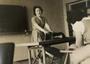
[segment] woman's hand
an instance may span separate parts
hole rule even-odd
[[[49,31],[44,31],[45,34],[49,33],[47,32]]]

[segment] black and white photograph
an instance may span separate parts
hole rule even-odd
[[[90,0],[0,0],[0,64],[90,64],[90,24]]]

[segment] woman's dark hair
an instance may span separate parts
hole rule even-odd
[[[42,7],[38,6],[34,6],[33,9],[33,13],[36,17],[35,9],[38,8],[42,11],[40,12],[43,13],[43,11]]]

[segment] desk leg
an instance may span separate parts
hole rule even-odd
[[[43,64],[46,64],[45,56],[45,52],[44,47],[42,47],[42,51],[43,57]]]
[[[31,50],[29,50],[30,48],[28,50],[28,60],[29,64],[31,64]]]
[[[70,54],[66,53],[66,58],[65,56],[64,64],[67,64],[68,56]]]

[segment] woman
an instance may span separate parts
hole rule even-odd
[[[48,24],[47,25],[47,21],[46,18],[42,16],[43,12],[43,9],[39,6],[35,6],[33,9],[34,15],[34,17],[33,15],[31,22],[32,20],[32,35],[31,39],[32,37],[31,41],[35,43],[35,42],[39,42],[44,40],[45,38],[45,34],[49,32],[52,32]]]
[[[46,36],[45,37],[46,33],[51,32],[52,32],[49,26],[45,17],[43,17],[42,13],[43,15],[43,9],[39,6],[35,6],[33,9],[34,15],[31,20],[32,24],[32,31],[31,42],[36,43],[38,43],[44,40],[45,40]],[[32,54],[31,52],[32,56],[32,58],[35,58],[37,55],[39,50],[32,50]],[[39,64],[41,64],[40,61]]]

